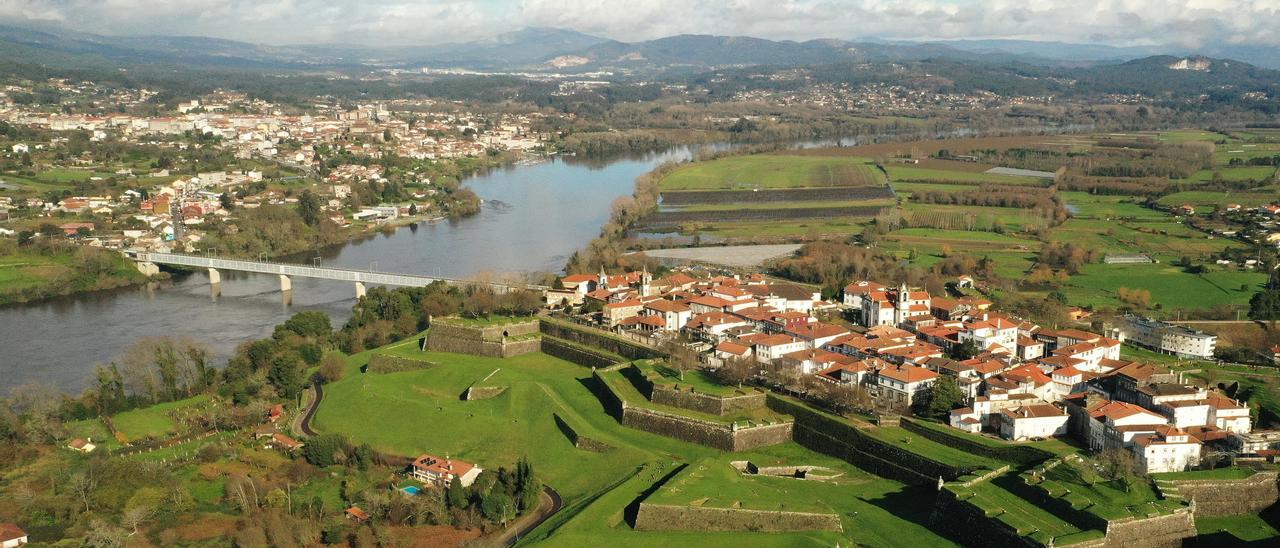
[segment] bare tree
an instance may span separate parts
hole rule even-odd
[[[92,467],[90,467],[86,472],[79,472],[71,476],[68,486],[70,490],[83,504],[85,513],[90,512],[90,502],[89,498],[97,486],[97,481],[94,477]]]
[[[742,384],[750,379],[755,373],[757,366],[754,362],[748,359],[733,358],[725,361],[716,371],[716,376],[721,382],[731,385],[735,385],[741,388]]]
[[[140,527],[154,516],[154,511],[150,506],[144,505],[140,505],[129,508],[122,514],[121,521],[122,525],[132,530],[131,535],[136,535]]]

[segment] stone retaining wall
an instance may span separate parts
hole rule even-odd
[[[531,327],[536,328],[537,322],[480,328],[456,325],[441,321],[436,321],[427,332],[426,345],[429,350],[435,351],[467,354],[495,358],[507,358],[541,351],[541,341],[537,337],[511,341],[502,337],[503,328],[510,329],[520,327],[524,335],[538,332],[534,329],[529,331]],[[497,329],[497,339],[490,338],[485,334]]]
[[[560,415],[553,413],[553,417],[558,427],[574,445],[576,447],[584,450],[601,453],[615,449],[610,445],[593,439],[580,434],[565,421]]]
[[[843,531],[839,516],[835,514],[775,511],[667,505],[640,503],[634,529],[639,531],[764,532],[828,531]]]
[[[1180,548],[1183,544],[1183,539],[1195,537],[1197,533],[1191,508],[1179,508],[1172,513],[1146,518],[1134,518],[1108,521],[1104,546],[1111,548]]]
[[[1197,517],[1210,517],[1252,515],[1257,514],[1280,501],[1280,489],[1277,484],[1280,473],[1271,471],[1257,473],[1245,479],[1179,480],[1170,481],[1184,500],[1195,502]]]
[[[734,428],[730,425],[711,422],[659,411],[629,406],[624,403],[622,411],[622,424],[625,426],[726,451],[742,451],[791,441],[793,423],[787,422],[738,428]]]
[[[545,354],[587,367],[601,368],[610,366],[626,359],[624,358],[601,351],[584,347],[549,335],[542,335],[541,351]]]
[[[629,360],[657,358],[663,356],[660,352],[642,345],[627,341],[604,332],[586,327],[576,325],[558,320],[542,319],[540,325],[540,330],[544,335],[548,335],[580,345],[604,350],[623,357]]]
[[[654,403],[687,409],[704,413],[723,416],[763,408],[765,404],[765,393],[757,391],[731,396],[719,396],[695,392],[691,388],[681,389],[670,386],[654,385],[652,392],[651,399]]]

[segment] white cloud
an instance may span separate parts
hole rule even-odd
[[[6,0],[0,0],[0,17],[62,22],[80,30],[110,34],[198,34],[265,43],[346,42],[372,45],[451,42],[484,37],[528,26],[566,27],[623,40],[640,40],[682,33],[746,35],[777,39],[845,38],[852,39],[878,38],[918,40],[966,38],[1007,38],[1135,45],[1168,44],[1192,48],[1217,42],[1280,45],[1280,0],[921,0],[909,2],[885,0],[727,0],[716,2],[689,0]]]

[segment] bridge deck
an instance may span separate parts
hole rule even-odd
[[[309,266],[295,264],[231,259],[168,253],[155,253],[139,252],[133,255],[135,260],[161,264],[280,275],[394,286],[420,287],[439,281],[455,285],[471,285],[486,286],[501,292],[505,292],[514,289],[545,290],[545,286],[529,284],[515,284],[485,283],[449,278],[327,267]]]

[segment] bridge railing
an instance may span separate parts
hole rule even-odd
[[[507,284],[487,282],[479,282],[457,279],[330,267],[319,267],[269,261],[258,261],[166,253],[139,252],[133,255],[139,261],[186,266],[314,278],[384,285],[419,287],[438,281],[459,285],[473,285],[487,287],[503,292],[513,289],[546,290],[545,286],[530,284]]]

